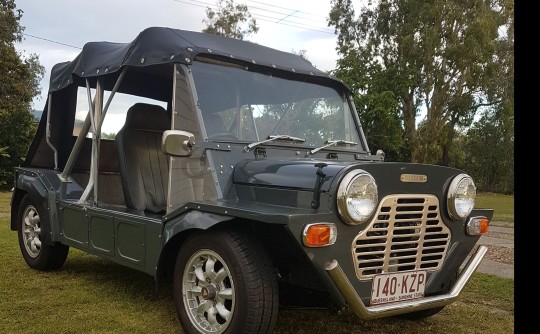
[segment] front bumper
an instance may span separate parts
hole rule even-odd
[[[409,313],[448,305],[457,299],[484,257],[487,251],[487,246],[479,246],[476,252],[471,257],[461,272],[457,280],[447,294],[441,295],[431,296],[420,299],[409,301],[398,302],[390,304],[371,306],[365,306],[361,299],[358,295],[337,261],[335,259],[328,264],[325,268],[331,279],[337,287],[352,310],[360,319],[367,320]]]

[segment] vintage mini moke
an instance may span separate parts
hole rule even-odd
[[[21,254],[31,269],[57,270],[66,262],[69,246],[151,275],[157,283],[172,283],[179,322],[186,333],[272,333],[279,306],[302,307],[324,307],[330,310],[349,310],[363,320],[399,315],[413,320],[429,317],[457,299],[484,256],[488,248],[475,245],[489,225],[494,210],[475,208],[476,187],[470,176],[458,169],[414,163],[385,162],[383,152],[371,154],[352,100],[352,93],[341,81],[314,67],[302,57],[244,41],[201,33],[154,26],[141,32],[132,43],[89,42],[74,60],[53,66],[47,100],[37,132],[24,164],[16,170],[11,206],[11,229],[18,232]]]

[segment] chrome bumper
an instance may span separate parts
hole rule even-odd
[[[420,299],[389,304],[366,307],[358,295],[336,260],[331,261],[325,268],[345,299],[349,306],[360,319],[366,320],[396,315],[434,308],[447,305],[456,300],[467,283],[479,265],[487,251],[487,246],[479,246],[475,253],[469,260],[461,272],[455,284],[447,294],[427,297]]]

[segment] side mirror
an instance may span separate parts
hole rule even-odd
[[[167,130],[163,132],[162,141],[162,150],[165,154],[180,157],[187,157],[191,156],[195,143],[195,139],[193,134],[189,132],[180,130]]]
[[[385,153],[382,149],[378,149],[376,153],[377,156],[380,156],[382,161],[384,161],[385,157]]]

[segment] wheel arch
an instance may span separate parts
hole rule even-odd
[[[216,214],[196,210],[192,210],[171,219],[165,223],[162,233],[162,246],[156,268],[156,281],[158,284],[163,281],[171,279],[177,255],[181,246],[188,237],[193,233],[200,230],[205,230],[217,224],[234,219],[233,217]]]
[[[19,208],[21,202],[23,198],[27,193],[24,189],[15,188],[12,195],[11,202],[11,217],[10,228],[13,232],[17,230],[17,223]]]
[[[156,270],[156,280],[158,283],[172,279],[176,258],[182,245],[190,235],[198,231],[222,228],[228,228],[248,231],[268,252],[273,260],[275,259],[275,252],[265,239],[264,235],[280,235],[285,238],[286,231],[281,224],[276,224],[250,219],[227,216],[200,211],[193,210],[178,219],[175,219],[165,224],[163,235],[163,244]]]
[[[36,205],[39,212],[42,213],[40,217],[41,228],[43,232],[43,242],[51,245],[51,239],[50,234],[51,228],[50,223],[48,203],[48,193],[46,188],[40,179],[31,175],[21,174],[23,173],[17,173],[16,180],[16,185],[12,195],[11,206],[11,222],[10,226],[11,230],[16,230],[21,201],[25,195],[28,195]]]

